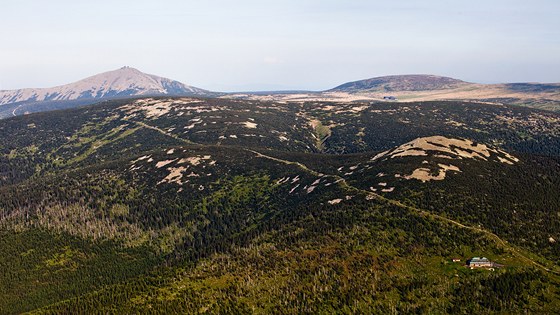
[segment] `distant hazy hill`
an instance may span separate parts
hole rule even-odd
[[[20,115],[26,112],[36,112],[61,108],[73,107],[86,104],[105,99],[138,96],[174,95],[179,96],[209,96],[215,94],[206,90],[184,84],[180,82],[154,75],[144,73],[136,69],[128,67],[124,67],[119,69],[95,75],[76,82],[51,88],[28,88],[24,89],[0,91],[0,118],[10,116]]]
[[[556,111],[560,111],[560,83],[517,83],[487,84],[473,83],[447,77],[432,75],[391,75],[344,83],[334,88],[319,92],[297,91],[290,93],[283,92],[253,93],[240,93],[230,94],[225,97],[241,99],[264,100],[271,100],[287,102],[322,101],[342,102],[371,101],[383,100],[387,96],[393,96],[396,100],[408,102],[421,101],[449,100],[458,101],[472,101],[497,104],[509,104]]]
[[[446,77],[431,75],[395,75],[391,76],[385,76],[350,82],[338,86],[328,91],[352,92],[379,91],[423,91],[447,89],[452,89],[472,84],[456,79]]]

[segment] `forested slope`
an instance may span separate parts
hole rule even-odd
[[[558,252],[560,148],[559,115],[551,113],[511,107],[453,102],[396,104],[376,103],[276,103],[185,98],[154,98],[116,101],[83,108],[23,116],[2,121],[0,127],[0,247],[1,258],[0,311],[7,314],[34,311],[41,313],[143,312],[236,313],[428,312],[433,313],[496,312],[553,312],[560,307]],[[466,258],[485,255],[505,267],[491,271],[464,268]]]

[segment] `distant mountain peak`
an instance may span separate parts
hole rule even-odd
[[[434,75],[418,74],[413,74],[409,75],[395,75],[376,77],[368,79],[350,82],[340,85],[328,91],[358,92],[361,91],[384,91],[388,92],[395,91],[417,91],[436,90],[456,88],[470,83],[460,80],[448,77]]]
[[[177,81],[149,74],[144,73],[137,69],[127,66],[121,68],[91,76],[79,81],[68,84],[50,88],[33,88],[5,91],[0,91],[0,105],[24,102],[62,101],[94,99],[94,100],[118,97],[135,96],[177,95],[186,96],[205,96],[212,93],[202,89],[187,85]]]

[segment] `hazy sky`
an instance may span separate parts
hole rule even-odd
[[[67,0],[0,0],[0,90],[27,87],[47,87],[68,83],[98,73],[128,65],[145,72],[160,75],[210,90],[326,89],[348,81],[393,74],[426,73],[444,75],[475,82],[520,82],[525,81],[560,82],[560,0],[404,0],[394,1],[356,0],[287,0],[277,1],[255,0],[200,0],[196,1],[162,0],[155,1],[133,0],[103,0],[89,1]]]

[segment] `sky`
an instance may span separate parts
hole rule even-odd
[[[67,0],[2,0],[0,7],[0,90],[30,87],[49,87],[73,82],[98,73],[128,66],[195,86],[216,91],[283,90],[324,90],[346,82],[379,76],[399,74],[437,74],[480,83],[523,82],[560,82],[560,0],[402,0],[398,1],[354,0],[286,0],[278,1],[256,0],[157,0],[103,0],[89,1]]]

